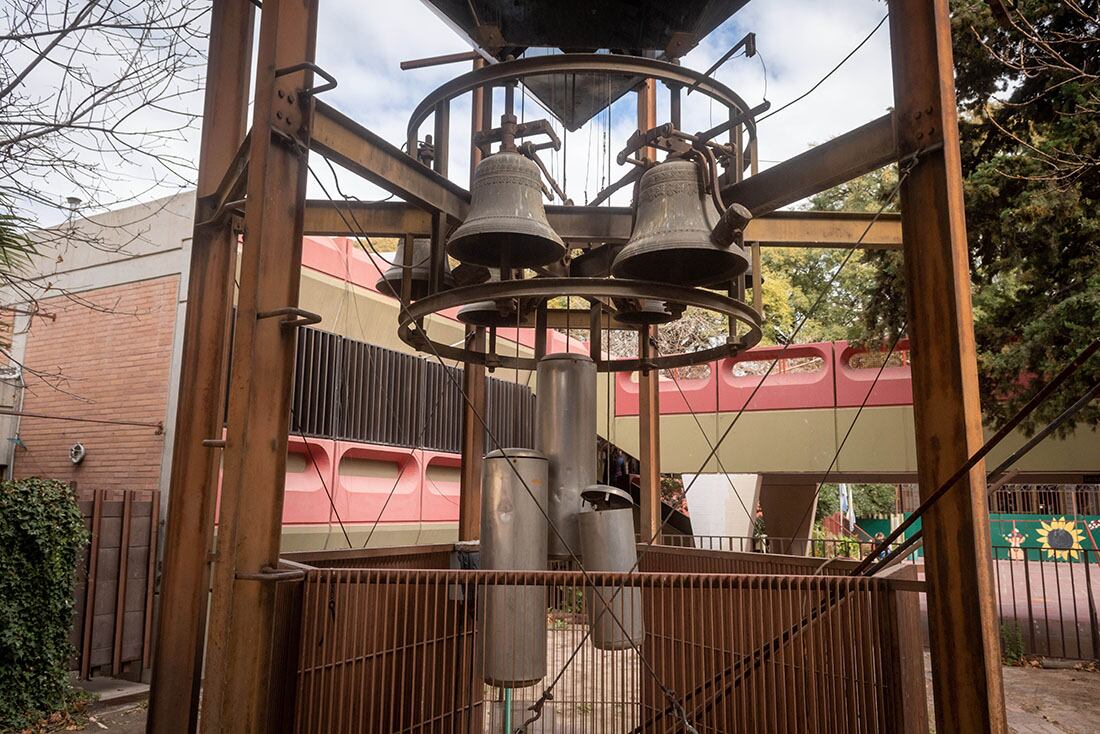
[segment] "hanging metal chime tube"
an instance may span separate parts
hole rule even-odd
[[[480,563],[483,570],[545,570],[547,566],[547,526],[546,519],[547,459],[531,449],[509,448],[490,452],[483,460]],[[485,646],[484,677],[489,684],[506,687],[520,687],[533,684],[546,676],[546,623],[547,593],[544,586],[518,585],[490,585],[484,589],[484,602],[481,607],[481,631]]]
[[[580,556],[577,516],[582,506],[581,492],[596,481],[596,365],[586,354],[557,353],[544,356],[537,366],[535,448],[548,459],[549,516],[554,528],[549,530],[549,554],[555,558],[568,558],[572,555]]]

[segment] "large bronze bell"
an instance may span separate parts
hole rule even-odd
[[[471,187],[471,205],[466,219],[453,233],[448,242],[448,252],[459,261],[496,268],[524,268],[542,266],[559,260],[565,253],[564,243],[548,223],[543,205],[543,185],[537,164],[519,153],[502,151],[483,159],[476,169]]]
[[[726,246],[715,241],[711,233],[720,220],[720,215],[711,197],[703,188],[700,170],[693,161],[673,160],[660,163],[646,172],[639,183],[635,223],[631,238],[612,264],[612,274],[616,277],[655,281],[686,286],[705,286],[728,282],[745,271],[750,262],[739,242]]]
[[[413,253],[411,261],[411,299],[415,300],[425,297],[429,291],[431,256],[431,240],[427,238],[415,238],[413,242]],[[405,261],[406,238],[400,238],[391,267],[386,270],[376,284],[376,288],[382,293],[400,299],[402,274]],[[444,257],[444,268],[441,286],[448,289],[455,286],[449,263]]]
[[[517,322],[516,304],[517,299],[509,298],[496,301],[490,300],[471,303],[460,307],[456,317],[459,321],[470,326],[491,327],[499,327],[516,326]],[[491,269],[489,282],[500,282],[499,270]]]

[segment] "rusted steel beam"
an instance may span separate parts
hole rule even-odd
[[[481,60],[484,64],[484,60],[475,50],[468,51],[403,61],[399,65],[401,70],[411,70],[465,61],[476,61]]]
[[[639,459],[640,466],[639,487],[640,510],[638,530],[642,538],[650,542],[659,542],[662,519],[660,493],[660,438],[659,373],[655,370],[642,370],[639,376]],[[637,95],[637,125],[639,130],[648,130],[656,125],[656,79],[649,78],[639,89]],[[643,358],[657,348],[658,326],[642,327],[639,333],[639,356]],[[649,160],[656,160],[656,148],[643,148],[638,157]]]
[[[203,731],[274,731],[278,723],[270,720],[269,690],[277,689],[272,635],[275,628],[276,585],[269,570],[278,566],[296,330],[288,318],[262,318],[266,315],[297,308],[301,267],[302,227],[312,115],[313,62],[316,48],[317,0],[265,0],[258,46],[248,189],[229,394],[229,406],[213,590],[208,637],[201,720]]]
[[[872,224],[873,214],[860,212],[830,212],[776,211],[752,220],[746,230],[746,239],[766,247],[815,247],[844,248],[852,246],[866,230],[860,249],[901,249],[900,215],[885,212]],[[309,200],[306,205],[304,234],[320,236],[352,236],[354,226],[364,235],[394,237],[410,234],[427,237],[431,232],[431,216],[427,211],[403,202],[333,202],[325,200]],[[547,205],[546,210],[549,223],[564,240],[575,243],[622,243],[630,237],[631,215],[629,207],[570,207]]]
[[[157,660],[153,671],[148,718],[148,731],[163,734],[192,732],[196,729],[209,582],[209,558],[213,535],[220,453],[201,446],[204,439],[221,436],[224,414],[227,349],[236,257],[236,237],[227,218],[216,226],[196,227],[193,235],[187,289],[187,313],[184,327],[177,414],[171,467],[160,595],[154,646]],[[252,51],[254,6],[234,0],[217,0],[213,3],[203,124],[199,156],[197,193],[200,200],[216,193],[225,171],[234,161],[246,135],[248,94]],[[196,211],[196,222],[204,221],[204,212]]]
[[[315,105],[314,120],[310,148],[315,151],[386,190],[423,209],[442,212],[451,220],[461,221],[465,218],[470,199],[469,192],[438,173],[433,171],[382,138],[330,106],[318,101]]]
[[[463,389],[468,400],[464,405],[462,417],[462,462],[460,478],[459,541],[479,540],[480,536],[481,482],[482,460],[485,453],[485,429],[478,417],[485,419],[487,402],[487,379],[484,365],[464,364]],[[467,327],[467,336],[473,348],[485,350],[485,329]]]
[[[755,215],[765,214],[892,163],[898,159],[894,135],[894,116],[889,113],[866,124],[755,175],[724,188],[722,194],[724,201],[738,203],[746,207]]]
[[[463,390],[467,399],[463,406],[461,430],[462,461],[460,474],[459,541],[479,540],[480,535],[481,484],[486,432],[478,416],[484,419],[487,415],[488,384],[485,366],[466,362],[463,366]],[[492,110],[492,87],[473,89],[471,104],[471,140],[476,139],[478,133],[491,126]],[[473,348],[484,350],[486,341],[484,328],[466,326],[465,337]],[[482,157],[482,151],[478,146],[471,144],[469,176],[472,183],[475,170]],[[473,60],[473,69],[478,70],[487,63],[479,57]]]
[[[948,1],[890,0],[889,9],[898,150],[917,155],[900,189],[910,337],[918,478],[922,498],[931,493],[983,445],[982,434],[953,71]],[[998,625],[992,569],[984,465],[980,462],[924,515],[929,628],[937,731],[1006,732]]]

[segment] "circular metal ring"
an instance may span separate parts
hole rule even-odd
[[[602,359],[596,362],[598,372],[609,372],[669,369],[702,364],[735,355],[757,344],[762,336],[760,316],[752,307],[742,301],[708,290],[638,280],[565,277],[502,281],[461,287],[427,296],[401,309],[398,333],[403,342],[418,350],[433,353],[442,358],[497,368],[535,370],[539,361],[535,358],[501,354],[492,354],[433,341],[418,324],[427,316],[472,303],[513,298],[534,301],[562,296],[580,297],[590,302],[603,298],[647,298],[702,308],[730,317],[748,327],[747,333],[725,344],[699,351],[653,356],[645,360],[638,358]]]
[[[613,73],[648,77],[685,86],[695,85],[697,90],[737,113],[747,112],[751,108],[738,94],[722,83],[695,70],[660,60],[620,54],[565,53],[500,62],[467,72],[445,83],[426,96],[413,111],[407,129],[407,139],[411,144],[409,150],[414,153],[419,129],[428,116],[434,112],[438,104],[485,85],[533,76],[566,73]],[[750,118],[744,121],[751,141],[756,139],[756,122]]]

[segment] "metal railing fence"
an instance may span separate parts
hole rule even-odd
[[[908,565],[886,578],[694,572],[712,562],[729,569],[741,564],[760,569],[787,559],[691,549],[653,548],[646,556],[655,572],[585,574],[572,570],[516,572],[397,567],[319,568],[303,564],[297,609],[300,619],[296,660],[288,661],[296,675],[288,724],[299,732],[514,731],[539,708],[541,714],[526,732],[584,732],[682,731],[685,717],[698,732],[927,732],[924,680],[913,568]],[[623,627],[634,631],[639,648],[598,649],[586,635],[598,602],[589,583],[596,586]],[[492,603],[501,593],[510,599],[535,594],[546,611],[537,625],[523,624],[510,606]],[[429,565],[443,566],[447,555],[434,548],[426,554],[399,548],[394,565],[407,566],[418,556]],[[527,646],[533,643],[546,654],[532,678]],[[378,549],[362,559],[362,566],[392,565]],[[351,557],[311,559],[317,563],[350,563]],[[550,698],[541,698],[548,684],[563,670]],[[486,679],[510,682],[514,687],[486,684]]]

